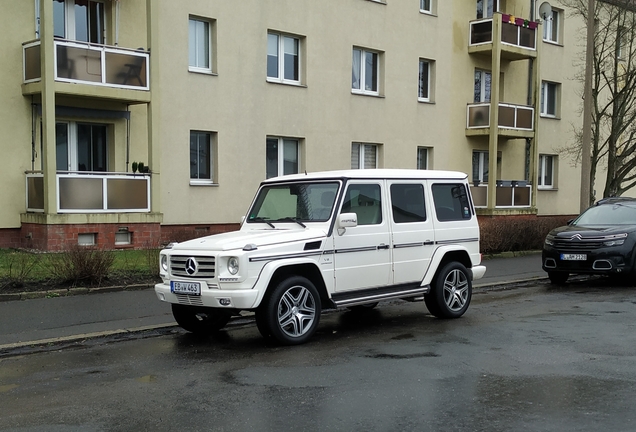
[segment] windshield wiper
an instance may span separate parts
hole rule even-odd
[[[255,217],[248,220],[251,222],[260,222],[265,223],[270,226],[270,227],[275,228],[274,224],[273,224],[268,220],[262,217]]]
[[[304,228],[306,228],[306,225],[302,222],[296,218],[292,217],[286,217],[282,218],[276,220],[278,221],[290,221],[294,222],[298,224]]]

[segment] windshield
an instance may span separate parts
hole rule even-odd
[[[619,203],[611,205],[610,204],[594,206],[588,209],[577,218],[571,225],[580,226],[591,226],[598,225],[602,226],[609,225],[636,225],[636,207]]]
[[[247,218],[247,222],[297,222],[325,221],[329,219],[332,212],[339,186],[339,182],[313,182],[311,183],[296,183],[272,185],[265,185],[259,192]]]

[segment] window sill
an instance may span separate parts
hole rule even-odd
[[[558,47],[564,47],[564,45],[558,42],[553,41],[545,39],[542,39],[544,43]]]
[[[370,93],[352,90],[351,93],[351,94],[359,96],[363,96],[380,98],[384,98],[384,95],[382,95],[378,93]]]
[[[303,83],[297,82],[283,81],[270,78],[267,78],[266,81],[271,84],[275,84],[302,88],[307,88],[307,85],[301,84]]]
[[[551,191],[555,192],[559,190],[558,189],[557,187],[550,187],[542,186],[538,186],[537,190],[540,191]]]
[[[217,187],[220,185],[217,183],[204,181],[190,180],[189,185],[192,186],[200,186],[213,187]]]
[[[380,0],[367,0],[373,3],[378,3],[384,5],[386,5],[386,1]]]
[[[435,102],[429,99],[426,99],[418,98],[418,102],[420,103],[427,104],[431,104],[431,105],[435,104]]]
[[[544,119],[553,120],[561,120],[561,118],[557,116],[548,115],[544,114],[540,114],[540,118]]]
[[[218,76],[218,74],[210,70],[200,69],[189,67],[188,71],[192,73],[201,74],[203,75]]]
[[[433,12],[423,10],[419,10],[420,14],[425,15],[427,15],[433,17],[437,17],[437,15],[432,13]]]

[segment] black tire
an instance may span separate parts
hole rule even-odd
[[[256,310],[255,315],[255,319],[257,327],[259,331],[263,338],[267,339],[271,339],[272,336],[267,323],[267,311],[263,305]]]
[[[373,302],[375,303],[371,303],[360,305],[352,306],[348,307],[349,310],[356,313],[363,313],[367,311],[369,311],[375,308],[378,304],[378,302]]]
[[[320,319],[321,309],[321,302],[319,294],[312,282],[302,276],[292,276],[280,282],[266,298],[257,313],[264,329],[258,328],[262,335],[265,332],[282,344],[287,345],[296,345],[304,343],[315,333]]]
[[[458,262],[450,262],[445,264],[439,272],[433,283],[431,292],[425,296],[425,302],[428,309],[431,314],[438,318],[459,318],[465,313],[469,306],[472,296],[472,283],[470,275],[465,266]]]
[[[201,335],[207,335],[222,329],[229,321],[231,317],[231,313],[220,309],[196,306],[189,306],[177,304],[172,304],[172,311],[175,319],[179,326],[189,332]]]
[[[548,271],[548,276],[552,284],[558,285],[562,285],[565,284],[568,279],[569,275],[570,274],[566,272],[554,271]]]

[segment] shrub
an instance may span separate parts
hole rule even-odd
[[[30,276],[35,268],[38,266],[41,260],[41,256],[37,254],[17,251],[13,251],[5,256],[7,260],[6,267],[7,265],[7,276],[8,284],[18,287],[22,287]]]
[[[491,254],[510,251],[539,250],[542,248],[545,237],[550,230],[559,226],[565,225],[572,216],[553,216],[539,217],[533,216],[529,217],[521,216],[494,216],[492,217],[483,217],[479,219],[480,231],[480,240],[481,252],[484,254]]]
[[[96,285],[100,285],[103,280],[107,278],[114,262],[114,256],[113,252],[102,249],[77,245],[64,252],[49,255],[49,260],[48,264],[50,273],[53,278],[60,282],[69,283],[75,286],[79,284]]]

